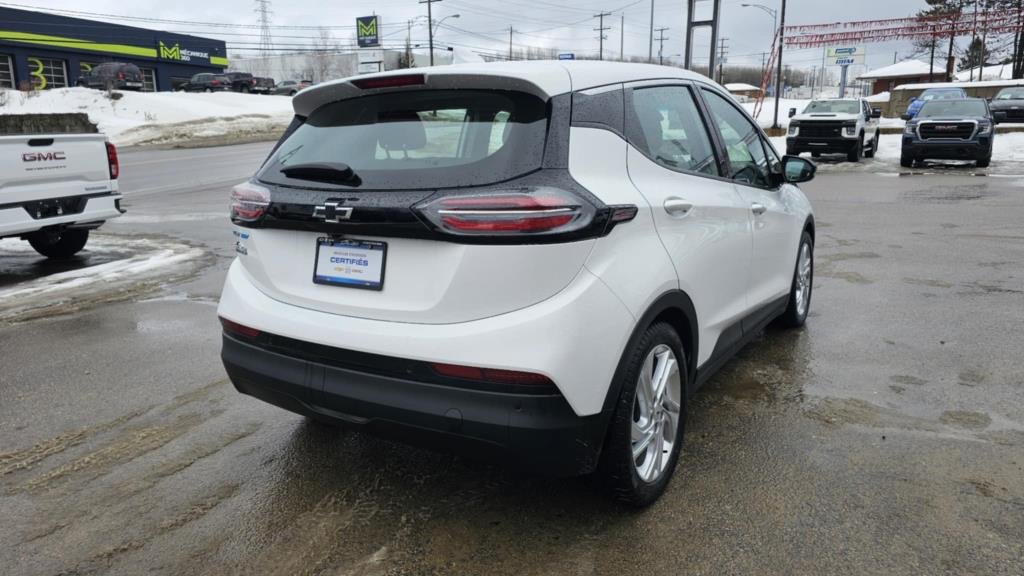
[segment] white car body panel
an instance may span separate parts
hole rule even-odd
[[[750,210],[730,181],[685,174],[663,168],[630,145],[628,154],[629,176],[646,197],[657,225],[657,232],[674,265],[681,289],[690,296],[699,319],[699,347],[697,359],[698,366],[708,359],[724,329],[738,321],[749,308],[747,294],[750,281],[751,234],[750,229]],[[684,216],[672,216],[663,207],[669,198],[678,198],[693,204],[693,208]]]
[[[247,231],[239,228],[238,233],[248,232],[239,260],[255,284],[267,295],[284,303],[339,315],[409,323],[444,324],[469,321],[505,313],[532,305],[554,295],[566,287],[580,271],[595,242],[591,240],[552,245],[478,246],[417,239],[360,237],[364,240],[376,240],[388,243],[386,279],[382,291],[365,290],[312,283],[318,233],[268,229]]]

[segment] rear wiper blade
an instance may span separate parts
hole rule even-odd
[[[361,186],[361,178],[345,163],[328,163],[306,163],[282,167],[279,171],[289,178],[353,186]]]

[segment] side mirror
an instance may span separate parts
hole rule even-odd
[[[795,108],[790,108],[788,112],[788,117],[791,118],[797,114],[797,109]]]
[[[882,114],[881,108],[872,108],[871,114],[871,118],[876,119],[881,118]]]
[[[782,161],[783,177],[786,182],[795,184],[809,181],[813,179],[817,168],[814,163],[798,156],[784,156]]]
[[[911,118],[909,114],[903,113],[905,114],[901,114],[900,118],[905,121],[909,121]]]

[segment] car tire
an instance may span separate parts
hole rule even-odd
[[[977,160],[976,165],[979,168],[986,168],[990,166],[991,158],[992,157]]]
[[[795,266],[789,299],[786,310],[780,318],[783,324],[790,327],[800,327],[804,325],[808,314],[813,290],[814,250],[814,242],[809,232],[805,231],[802,235]]]
[[[876,131],[876,133],[872,140],[870,150],[865,150],[864,155],[865,158],[874,158],[878,148],[879,135]]]
[[[799,156],[799,152],[794,149],[788,148],[786,150],[786,155],[789,156]]]
[[[298,92],[293,90],[288,93],[289,96],[295,96],[297,93]]]
[[[82,250],[87,242],[89,234],[89,230],[69,229],[63,229],[58,232],[42,231],[35,232],[27,238],[33,249],[41,255],[51,259],[66,259],[72,257]]]
[[[914,161],[913,157],[902,155],[901,154],[900,163],[901,167],[909,168],[913,166]]]
[[[248,94],[250,92],[250,88],[246,86],[243,86],[240,91],[242,93]]]
[[[686,359],[681,340],[674,328],[666,323],[657,323],[648,328],[626,353],[616,374],[619,393],[598,468],[599,474],[618,500],[637,507],[649,506],[663,494],[677,465],[685,426],[687,378]]]
[[[864,145],[863,138],[862,134],[858,139],[856,144],[847,154],[847,160],[850,162],[860,162],[863,151]]]

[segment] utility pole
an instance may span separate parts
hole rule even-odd
[[[786,0],[781,1],[779,32],[779,58],[777,71],[775,100],[773,128],[777,129],[780,128],[779,121],[779,114],[780,100],[782,96],[783,86],[783,58],[784,36],[786,9]]]
[[[625,23],[624,12],[619,15],[621,16],[620,23],[620,61],[625,61],[624,44],[624,39]]]
[[[509,40],[508,57],[508,61],[513,61],[513,38],[514,28],[510,25],[509,32]]]
[[[430,66],[434,66],[434,40],[432,12],[432,3],[443,1],[441,0],[419,0],[419,4],[426,4],[428,12],[428,24],[429,46],[429,58]]]
[[[669,28],[666,27],[662,27],[655,30],[659,35],[657,39],[659,42],[659,49],[658,53],[659,61],[659,65],[663,65],[663,45],[665,40],[667,39],[664,34]]]
[[[935,50],[937,41],[935,34],[935,27],[934,24],[931,28],[932,32],[931,45],[930,64],[929,77],[929,83],[934,82],[934,66]]]
[[[817,77],[817,66],[812,64],[812,69],[810,79],[811,92],[810,97],[813,101],[814,97],[815,84]]]
[[[599,60],[603,60],[603,43],[606,38],[605,31],[612,29],[604,26],[604,18],[607,16],[611,16],[611,12],[602,12],[593,17],[599,18],[599,28],[593,29],[599,33],[598,40],[599,38]]]
[[[721,37],[720,42],[718,64],[718,81],[720,84],[723,83],[723,71],[725,59],[726,52],[727,48],[725,44],[727,39],[726,37]]]
[[[654,30],[655,6],[655,0],[651,0],[650,28],[649,41],[649,48],[648,63],[653,63],[653,52]]]

